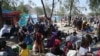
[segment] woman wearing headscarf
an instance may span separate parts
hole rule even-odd
[[[9,38],[10,36],[10,34],[8,30],[8,26],[5,24],[4,24],[0,31],[0,37],[5,37]]]

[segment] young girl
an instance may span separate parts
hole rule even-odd
[[[20,47],[19,56],[29,56],[29,50],[27,49],[27,45],[24,43],[20,43],[19,45]]]
[[[34,37],[35,41],[34,39],[33,50],[33,51],[37,52],[38,51],[40,53],[44,52],[44,49],[42,41],[43,37],[43,35],[38,31],[39,29],[38,28],[34,30],[37,32],[35,32]]]

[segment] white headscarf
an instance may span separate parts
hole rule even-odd
[[[6,24],[4,24],[0,31],[0,39],[2,35],[2,34],[7,33],[9,32],[7,28],[8,28]]]

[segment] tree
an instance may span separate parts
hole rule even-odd
[[[63,3],[64,6],[67,11],[69,11],[69,20],[68,18],[69,25],[71,23],[72,13],[72,12],[76,12],[75,13],[79,11],[77,6],[75,5],[80,1],[78,0],[64,0]]]
[[[44,13],[45,17],[49,20],[47,16],[45,6],[43,0],[41,0],[41,1],[43,8]]]
[[[17,0],[3,0],[2,4],[2,8],[4,8],[10,10],[16,10],[17,4],[18,2],[19,4],[21,3]]]
[[[23,13],[27,13],[31,10],[29,9],[32,9],[31,5],[35,5],[31,0],[27,1],[30,3],[28,4],[24,4],[24,2],[20,0],[20,1],[19,5],[16,5],[17,2],[16,2],[15,1],[17,1],[18,0],[13,1],[16,4],[14,5],[13,3],[13,7],[17,9],[15,10],[17,10]]]
[[[35,10],[37,12],[37,16],[43,15],[44,14],[43,9],[42,7],[36,7],[32,9]],[[51,11],[50,7],[46,5],[45,7],[46,11],[47,17],[49,17],[51,13]]]
[[[100,0],[89,0],[89,6],[92,11],[95,15],[100,14]]]
[[[52,5],[52,9],[50,17],[51,18],[53,14],[54,8],[55,5],[54,0],[53,0]]]
[[[41,7],[35,7],[34,10],[36,11],[37,15],[38,16],[43,15],[43,8]]]
[[[55,13],[59,16],[64,16],[66,13],[66,11],[64,7],[62,6],[60,6],[58,11],[55,11],[58,13]]]
[[[51,18],[53,14],[55,4],[55,0],[52,0],[52,5],[51,9],[52,7],[51,14],[49,17],[47,15],[45,6],[43,0],[41,0],[41,1],[43,8],[44,14],[47,19],[51,21]]]

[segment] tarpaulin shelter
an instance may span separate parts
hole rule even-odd
[[[27,14],[22,14],[20,20],[18,21],[18,25],[21,26],[26,26],[29,18],[29,15]]]
[[[12,25],[10,24],[15,24],[13,25],[17,24],[18,20],[19,20],[20,12],[18,11],[11,11],[6,9],[2,9],[2,17],[3,15],[2,21],[6,23]]]
[[[18,25],[21,26],[26,26],[28,22],[35,23],[36,24],[38,22],[37,17],[35,14],[30,15],[28,14],[22,14],[20,20],[18,21]]]

